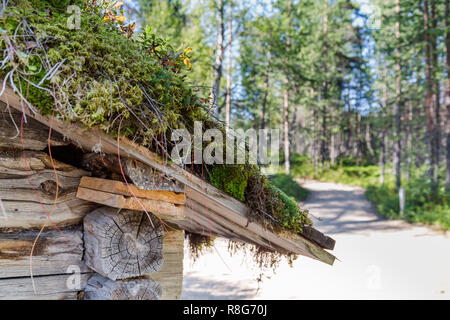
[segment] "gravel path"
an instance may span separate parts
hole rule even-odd
[[[334,254],[340,259],[332,267],[301,256],[295,261],[292,268],[285,262],[281,263],[275,274],[268,274],[259,284],[256,279],[259,275],[258,269],[250,259],[241,252],[232,256],[228,253],[226,241],[217,240],[213,249],[201,257],[193,264],[188,252],[186,252],[182,299],[427,299],[450,299],[450,237],[442,232],[434,231],[427,227],[411,225],[401,221],[386,220],[375,213],[372,206],[365,198],[363,188],[330,183],[307,181],[302,185],[311,191],[309,198],[302,206],[308,208],[313,215],[321,220],[313,219],[318,229],[333,237],[337,242]]]

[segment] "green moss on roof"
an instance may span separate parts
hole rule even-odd
[[[13,82],[22,95],[43,114],[51,114],[67,121],[79,122],[88,127],[99,127],[109,134],[125,136],[161,154],[169,150],[170,131],[184,127],[193,133],[193,121],[203,121],[205,127],[222,127],[211,118],[185,79],[184,75],[164,65],[138,41],[134,41],[122,35],[117,28],[103,21],[102,17],[89,11],[81,11],[81,30],[68,30],[67,23],[69,16],[64,9],[68,3],[81,5],[83,1],[58,1],[12,0],[0,20],[1,35],[0,46],[4,56],[13,56],[0,70],[1,77],[12,77]],[[306,212],[299,209],[296,203],[279,190],[273,187],[256,167],[248,165],[237,166],[219,165],[208,169],[210,182],[239,200],[243,201],[261,216],[280,224],[285,228],[297,232],[306,224],[311,224]]]

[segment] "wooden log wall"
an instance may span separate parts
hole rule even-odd
[[[82,176],[90,173],[50,158],[44,151],[48,146],[53,147],[65,146],[69,144],[62,135],[55,133],[49,138],[49,128],[30,118],[22,124],[24,130],[20,131],[22,114],[1,103],[0,108],[0,269],[0,299],[77,299],[80,291],[86,284],[88,279],[93,273],[82,260],[84,248],[81,222],[84,216],[98,206],[76,198],[76,191]],[[58,226],[60,231],[55,230],[54,225]],[[47,226],[39,232],[43,225]],[[32,248],[34,253],[30,259]],[[56,200],[56,190],[59,194]]]
[[[182,284],[184,231],[177,230],[168,232],[164,238],[161,224],[154,216],[151,221],[141,212],[125,210],[117,215],[118,209],[103,207],[96,203],[75,197],[82,179],[101,167],[103,163],[97,163],[95,168],[89,168],[89,156],[98,159],[98,155],[73,154],[74,158],[84,159],[79,168],[56,160],[57,147],[67,147],[70,143],[60,134],[53,131],[49,139],[49,128],[28,116],[21,131],[22,114],[0,101],[0,299],[169,299],[180,298]],[[162,181],[161,188],[182,190],[182,186],[165,180],[124,158],[124,167],[128,177],[133,177],[142,186],[151,186],[157,181]],[[104,266],[99,252],[102,247],[118,243],[122,249],[115,258],[116,266],[109,269]],[[111,168],[118,164],[110,158]],[[49,156],[49,145],[52,151],[54,158]],[[126,252],[132,252],[127,256],[122,256]],[[75,147],[69,152],[77,152]],[[112,237],[106,238],[106,233]]]

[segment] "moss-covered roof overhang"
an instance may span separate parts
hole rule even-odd
[[[114,26],[105,22],[102,17],[86,8],[81,15],[81,24],[79,30],[72,30],[67,27],[67,20],[70,16],[66,11],[43,2],[38,5],[31,0],[11,0],[0,18],[1,46],[3,60],[0,72],[4,86],[9,85],[21,101],[17,104],[26,113],[39,118],[52,116],[63,124],[60,131],[70,137],[68,122],[93,130],[85,138],[97,141],[100,133],[107,134],[113,142],[118,136],[135,142],[125,154],[142,161],[142,153],[146,154],[145,159],[151,158],[153,163],[147,163],[165,171],[182,172],[180,168],[161,161],[161,156],[166,159],[170,149],[170,134],[174,129],[185,128],[193,132],[193,121],[202,121],[205,128],[223,128],[220,122],[214,120],[186,80],[184,74],[161,61],[139,41],[127,37]],[[256,167],[247,164],[242,167],[228,165],[208,168],[194,167],[190,180],[180,181],[186,183],[195,178],[200,183],[210,182],[246,204],[254,216],[273,230],[288,232],[294,235],[302,232],[303,227],[312,225],[306,210],[301,210],[295,202],[271,185]],[[110,153],[116,153],[118,145],[110,145]],[[237,178],[235,184],[230,185],[229,174]],[[212,186],[208,185],[205,190],[210,190]],[[209,171],[213,174],[201,174]]]

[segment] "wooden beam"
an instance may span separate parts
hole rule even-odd
[[[121,195],[100,191],[79,187],[77,193],[77,198],[87,201],[105,205],[111,207],[121,209],[128,209],[132,210],[145,211],[153,213],[160,218],[169,220],[171,219],[184,217],[184,206],[157,200],[151,200],[133,197],[126,197]]]
[[[163,264],[160,270],[156,272],[147,274],[145,277],[153,280],[159,283],[162,289],[161,300],[176,300],[180,299],[182,291],[183,277],[184,242],[184,230],[173,230],[164,231],[163,240]]]
[[[134,279],[113,281],[98,274],[96,274],[88,280],[85,290],[84,300],[160,300],[162,290],[160,284],[150,279]]]
[[[93,273],[82,273],[78,275],[72,274],[53,275],[36,277],[35,276],[34,281],[36,292],[34,291],[33,284],[30,277],[0,279],[0,300],[77,300],[79,296],[79,292],[85,287],[88,279]],[[75,279],[75,285],[67,285],[72,283],[72,279]],[[79,288],[77,283],[79,279]]]
[[[131,197],[135,197],[143,199],[164,201],[170,203],[184,205],[186,201],[184,193],[177,193],[169,191],[159,190],[144,190],[139,188],[132,184],[127,185],[119,181],[105,179],[95,178],[86,176],[81,178],[79,187],[121,195]]]
[[[2,101],[0,101],[0,147],[11,149],[13,148],[22,150],[22,146],[28,150],[44,150],[48,145],[48,136],[49,128],[32,118],[26,120],[28,122],[23,124],[23,128],[22,135],[23,143],[22,145],[21,137],[18,133],[18,128],[20,128],[22,113],[11,107],[9,110],[6,104]],[[70,143],[64,140],[64,136],[62,134],[55,132],[50,139],[51,146],[58,146],[67,145]]]
[[[83,233],[78,229],[63,229],[61,233],[55,230],[45,231],[40,234],[35,246],[31,263],[30,261],[31,250],[34,242],[38,234],[38,231],[30,231],[13,234],[0,234],[0,278],[4,278],[23,277],[30,276],[30,262],[32,266],[33,274],[35,276],[58,274],[66,274],[75,267],[81,272],[87,272],[89,269],[82,260],[84,250],[82,237]]]
[[[302,236],[313,241],[323,248],[323,249],[334,250],[335,244],[335,240],[328,236],[327,236],[313,227],[305,226],[303,229]]]

